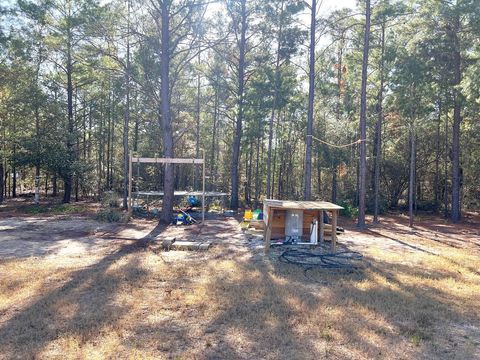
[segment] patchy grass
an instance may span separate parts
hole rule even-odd
[[[27,214],[33,215],[42,214],[62,215],[65,214],[81,213],[87,211],[87,207],[83,205],[69,204],[52,204],[48,205],[36,205],[24,206],[23,211]]]
[[[117,223],[127,223],[129,219],[129,218],[128,214],[120,209],[116,208],[107,208],[105,209],[101,209],[96,213],[95,218],[97,220],[102,222]]]
[[[0,358],[150,358],[201,359],[212,358],[317,359],[322,358],[379,359],[470,359],[479,357],[480,301],[480,257],[477,251],[453,247],[427,239],[413,240],[405,235],[401,241],[425,250],[387,251],[380,246],[372,245],[365,253],[365,268],[356,272],[336,272],[317,269],[311,270],[307,279],[302,268],[279,262],[275,253],[265,260],[240,249],[232,252],[229,247],[218,245],[209,252],[161,252],[155,247],[126,245],[104,256],[91,255],[67,259],[44,257],[0,261],[0,294]]]

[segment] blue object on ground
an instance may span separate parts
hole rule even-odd
[[[189,196],[188,197],[188,201],[191,206],[200,206],[201,202],[200,201],[196,196],[191,195]]]

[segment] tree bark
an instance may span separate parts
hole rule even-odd
[[[277,44],[276,57],[274,77],[274,92],[272,108],[269,123],[269,137],[268,141],[267,162],[267,175],[266,194],[267,198],[273,197],[273,192],[271,182],[271,173],[272,151],[273,131],[273,127],[275,116],[276,108],[277,108],[280,74],[280,55],[281,43],[283,34],[283,30],[282,21],[280,21],[280,25],[279,30],[277,34]],[[283,0],[281,3],[281,13],[280,18],[283,19]]]
[[[4,162],[0,163],[0,202],[1,204],[4,200],[4,168],[3,163]]]
[[[461,96],[460,91],[456,88],[460,85],[462,78],[462,68],[461,70],[462,63],[457,32],[460,24],[456,23],[456,28],[451,36],[453,37],[454,48],[454,85],[454,111],[452,133],[452,203],[451,220],[455,223],[461,220],[461,205],[460,201],[461,185],[460,152],[460,127],[462,119],[461,110]]]
[[[200,128],[201,98],[200,100],[201,94],[201,82],[200,69],[201,61],[200,50],[197,56],[197,65],[198,63],[197,75],[196,98],[195,115],[196,128],[195,135],[195,150],[196,158],[200,158]],[[194,174],[194,184],[193,182],[194,189],[199,189],[198,183],[201,183],[200,178],[201,178],[200,173],[200,167],[195,165]]]
[[[258,206],[259,201],[260,187],[260,174],[259,170],[260,164],[259,166],[260,156],[260,144],[261,138],[260,134],[257,133],[256,145],[256,149],[255,170],[255,189],[254,200],[255,206]]]
[[[213,190],[213,182],[216,178],[216,159],[215,155],[217,147],[216,143],[217,141],[216,136],[217,138],[217,127],[218,109],[219,97],[218,93],[218,89],[215,85],[214,93],[215,91],[214,100],[214,109],[213,120],[212,137],[211,156],[210,173],[210,177],[211,181],[210,182],[211,190]]]
[[[415,191],[415,153],[416,155],[415,133],[414,124],[412,124],[412,128],[410,130],[410,154],[409,189],[409,226],[413,228],[414,220],[414,213]]]
[[[378,115],[377,122],[375,129],[375,139],[374,172],[374,217],[373,222],[378,223],[379,208],[380,186],[381,157],[382,151],[382,134],[383,112],[383,102],[384,80],[384,65],[385,43],[385,23],[383,21],[381,31],[381,45],[380,72],[380,86],[378,95],[377,110]]]
[[[337,168],[335,164],[333,164],[332,167],[332,188],[331,199],[332,203],[336,203],[337,201]]]
[[[241,27],[240,31],[239,52],[238,75],[238,90],[237,94],[238,110],[236,120],[232,157],[231,174],[231,197],[230,208],[234,210],[238,209],[239,203],[239,162],[241,141],[242,133],[244,110],[245,71],[246,41],[247,16],[246,5],[246,0],[241,0],[241,9],[240,18]]]
[[[436,147],[435,164],[434,187],[434,200],[436,211],[438,211],[439,205],[439,195],[440,191],[439,182],[440,157],[440,131],[441,121],[442,107],[442,103],[439,99],[438,108],[438,114],[436,134]]]
[[[448,109],[446,109],[445,114],[445,144],[444,165],[444,217],[448,219],[448,167],[448,163],[449,159],[448,158],[449,147],[448,140],[449,137],[448,132],[449,118],[448,113]]]
[[[126,57],[125,80],[126,93],[125,98],[124,123],[123,126],[123,171],[124,169],[123,178],[123,209],[126,210],[128,209],[128,195],[129,181],[132,181],[129,178],[129,133],[130,111],[130,0],[127,0],[127,42]]]
[[[17,180],[16,161],[16,144],[15,141],[13,145],[12,168],[12,198],[16,198],[17,196]],[[15,124],[14,126],[14,133],[15,131]]]
[[[163,153],[165,158],[173,158],[174,156],[172,124],[171,123],[170,94],[170,65],[171,55],[170,50],[171,46],[170,41],[170,14],[169,1],[162,1],[161,6],[161,62],[160,77],[161,85],[160,94],[161,98],[160,111],[160,120],[163,133]],[[160,221],[165,224],[169,224],[173,216],[174,194],[174,169],[173,164],[165,164],[164,179],[164,194]]]
[[[337,95],[336,114],[337,126],[339,126],[341,118],[342,101],[343,85],[343,57],[344,37],[344,33],[342,32],[338,49],[337,77],[337,83],[338,91]],[[332,164],[332,188],[331,197],[332,203],[336,203],[337,199],[337,192],[338,188],[337,183],[337,165],[335,157],[336,153],[336,149],[332,148],[331,150]]]
[[[366,116],[367,106],[366,91],[367,85],[369,49],[370,29],[370,17],[371,13],[370,4],[370,0],[366,0],[366,19],[364,39],[363,61],[362,66],[361,102],[360,111],[360,150],[359,173],[359,212],[357,226],[360,228],[365,228],[365,216],[366,206],[365,202],[366,192]]]
[[[312,166],[312,146],[313,124],[314,97],[315,81],[315,52],[316,18],[316,12],[317,2],[316,0],[312,0],[311,11],[310,35],[309,80],[309,92],[308,101],[307,124],[307,129],[305,147],[305,157],[304,180],[304,200],[311,200],[311,188]]]
[[[68,120],[67,129],[67,164],[65,173],[63,177],[64,179],[64,192],[63,203],[69,203],[71,199],[72,183],[72,168],[74,160],[74,145],[73,141],[74,133],[73,101],[73,82],[72,78],[73,72],[73,63],[71,51],[72,35],[70,29],[67,30],[67,64],[66,68],[67,82],[67,122]]]

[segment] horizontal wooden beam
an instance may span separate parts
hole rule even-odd
[[[148,158],[132,157],[132,163],[150,163],[157,164],[155,163],[162,164],[202,164],[204,163],[204,159],[185,158]]]

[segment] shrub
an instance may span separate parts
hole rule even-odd
[[[358,207],[354,206],[354,205],[347,201],[342,201],[338,204],[343,207],[343,210],[340,211],[340,214],[343,216],[351,218],[354,218],[358,216]]]
[[[119,198],[118,194],[113,191],[108,191],[103,194],[103,195],[101,203],[102,203],[102,207],[107,208],[118,208],[119,204],[118,200]]]
[[[95,218],[99,221],[112,223],[121,222],[127,222],[128,220],[128,215],[122,212],[121,210],[117,209],[107,208],[109,209],[103,209],[98,212]]]

